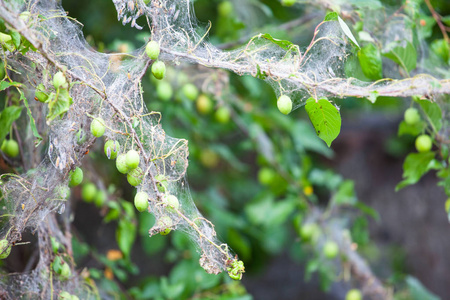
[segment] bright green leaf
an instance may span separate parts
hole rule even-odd
[[[420,178],[432,168],[432,161],[435,156],[435,152],[426,152],[424,153],[410,153],[405,160],[403,167],[404,172],[403,173],[403,178],[405,179],[396,186],[396,191],[397,191],[409,185],[414,184],[420,180]]]
[[[416,100],[419,104],[423,110],[433,128],[433,131],[437,132],[441,129],[442,125],[442,111],[438,104],[429,100],[423,99],[419,100]]]
[[[358,58],[364,75],[370,79],[375,80],[381,79],[383,75],[382,72],[382,62],[380,52],[378,48],[373,44],[368,44],[361,48],[358,52]]]
[[[401,46],[397,46],[391,49],[389,52],[383,53],[384,56],[392,60],[402,67],[402,68],[408,72],[408,73],[416,68],[417,58],[417,52],[414,46],[407,40],[405,47]]]
[[[426,126],[426,123],[422,121],[416,123],[412,125],[408,124],[404,121],[402,121],[399,126],[398,132],[398,136],[407,135],[417,136],[418,135],[423,131]]]
[[[361,48],[360,47],[352,33],[347,24],[338,16],[338,21],[340,25],[341,28],[346,36],[359,48]]]
[[[57,94],[52,97],[53,93],[49,96],[48,100],[48,105],[49,111],[47,115],[47,122],[49,123],[56,118],[63,115],[65,113],[69,110],[70,106],[73,102],[72,97],[70,97],[69,93],[66,89],[61,89]]]
[[[11,106],[7,107],[1,112],[0,117],[0,146],[3,142],[3,141],[9,132],[11,127],[12,123],[20,117],[21,112],[22,108],[17,106]]]
[[[330,12],[325,16],[324,21],[338,21],[338,13],[336,12]]]
[[[261,34],[256,37],[261,38],[262,38],[266,39],[282,48],[282,49],[287,50],[289,50],[295,47],[295,45],[291,42],[287,40],[281,40],[273,38],[270,34],[266,33],[267,34]]]
[[[339,134],[341,126],[341,119],[340,114],[338,109],[325,98],[320,99],[317,101],[311,97],[306,102],[305,108],[318,136],[330,147],[332,142]]]
[[[136,235],[136,230],[137,232],[136,226],[134,223],[126,219],[120,219],[118,224],[118,228],[116,230],[116,240],[120,249],[123,253],[125,257],[129,257],[130,252],[134,242]]]

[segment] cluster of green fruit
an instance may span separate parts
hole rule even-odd
[[[418,152],[425,153],[423,152],[428,152],[431,150],[432,146],[432,139],[429,135],[425,134],[421,134],[416,138],[415,142],[415,146]],[[413,126],[421,122],[421,117],[418,110],[414,107],[410,107],[405,111],[404,116],[405,123],[409,125]]]
[[[163,79],[165,76],[166,68],[164,62],[163,62],[159,60],[158,59],[160,52],[160,47],[158,42],[151,40],[146,46],[145,51],[147,55],[150,59],[154,61],[151,67],[151,71],[154,77],[159,80]]]
[[[18,156],[19,152],[19,146],[17,142],[13,139],[5,140],[7,139],[5,139],[2,144],[0,150],[8,156],[12,158],[14,158]]]

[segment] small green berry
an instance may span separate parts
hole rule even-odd
[[[76,167],[76,169],[70,172],[70,177],[69,186],[72,187],[79,185],[82,182],[83,178],[83,170],[78,167]]]
[[[159,174],[155,176],[156,184],[159,191],[164,193],[165,192],[166,192],[168,185],[168,181],[164,175],[160,174]]]
[[[150,59],[155,60],[159,57],[160,51],[160,47],[158,42],[152,40],[147,44],[145,49],[146,53]]]
[[[296,0],[283,0],[281,1],[282,5],[287,6],[291,6],[295,4],[296,2]]]
[[[270,168],[266,167],[264,167],[260,169],[258,173],[258,181],[263,185],[268,185],[272,183],[276,176],[276,175],[275,171]]]
[[[167,207],[167,208],[170,212],[174,212],[179,209],[179,207],[180,205],[177,197],[173,195],[165,195],[163,198],[163,202]]]
[[[126,164],[129,169],[134,169],[139,166],[140,158],[139,153],[135,150],[132,149],[128,151],[126,155]]]
[[[196,100],[198,96],[199,92],[197,87],[194,84],[190,83],[186,83],[182,88],[182,92],[186,98],[187,98],[192,101]]]
[[[333,241],[327,241],[324,246],[323,248],[323,252],[326,258],[330,259],[334,259],[338,254],[339,252],[339,248],[337,244]]]
[[[84,184],[82,188],[82,199],[87,202],[93,202],[95,198],[97,191],[95,184],[91,183],[86,183],[88,184]]]
[[[39,101],[40,102],[45,103],[47,101],[48,97],[44,86],[41,82],[36,88],[35,93],[35,99]]]
[[[66,264],[68,263],[63,261],[63,262],[61,266],[61,270],[60,274],[62,279],[65,280],[69,279],[69,278],[71,275],[71,270],[68,264]]]
[[[430,151],[432,147],[432,140],[430,136],[425,134],[418,136],[415,141],[415,146],[417,150],[417,151],[422,153]]]
[[[131,186],[138,186],[142,181],[144,174],[141,168],[137,167],[129,172],[127,175],[127,180]]]
[[[90,129],[92,134],[96,137],[102,137],[105,132],[106,127],[105,127],[104,123],[105,124],[102,118],[95,118],[91,123]]]
[[[61,71],[58,71],[53,77],[53,84],[56,90],[57,89],[60,87],[62,87],[64,88],[67,83],[66,79],[64,75]]]
[[[196,104],[197,111],[201,114],[205,115],[211,112],[213,108],[213,103],[210,98],[206,95],[205,94],[201,94],[197,99]]]
[[[119,154],[116,161],[116,167],[119,172],[123,174],[127,174],[130,170],[128,166],[127,165],[126,160],[127,160],[126,156],[128,156],[125,154]]]
[[[167,235],[171,232],[171,228],[173,224],[173,223],[172,219],[168,216],[164,216],[160,218],[157,223],[157,226],[162,229],[160,232],[161,235]]]
[[[218,108],[214,116],[217,122],[218,121],[220,123],[225,124],[229,122],[230,118],[230,111],[226,106],[222,106]]]
[[[8,140],[4,140],[1,150],[8,156],[12,158],[14,158],[18,156],[19,152],[19,146],[17,142],[15,140],[12,139]]]
[[[172,87],[170,83],[166,81],[162,81],[157,85],[156,90],[156,91],[158,98],[164,101],[167,101],[171,99],[173,95],[173,91]]]
[[[361,292],[357,289],[352,289],[348,291],[346,295],[345,300],[362,300],[362,296]]]
[[[118,141],[111,140],[107,140],[104,146],[104,150],[105,154],[108,158],[109,159],[115,159],[120,151],[120,145]]]
[[[412,107],[411,107],[407,109],[404,114],[404,118],[405,122],[409,125],[413,125],[419,122],[421,119],[419,112],[416,108]]]
[[[222,1],[218,6],[218,12],[220,16],[226,17],[230,15],[233,11],[233,4],[229,1]]]
[[[166,69],[164,62],[160,61],[157,61],[152,64],[151,71],[155,78],[160,80],[164,78]]]
[[[292,110],[292,103],[291,99],[287,96],[286,95],[282,95],[278,98],[277,102],[277,106],[280,112],[286,115],[290,113]]]
[[[4,259],[8,257],[11,251],[11,246],[6,239],[2,239],[1,241],[0,239],[0,259]]]
[[[149,205],[148,201],[149,197],[149,195],[145,192],[138,192],[135,196],[134,200],[134,204],[136,208],[139,212],[143,212],[147,210]]]
[[[94,200],[94,204],[98,207],[102,207],[105,202],[106,202],[107,198],[107,194],[102,190],[98,190],[96,193]]]
[[[70,196],[71,192],[69,187],[64,185],[61,185],[56,188],[57,192],[57,197],[59,197],[61,199],[68,199]]]

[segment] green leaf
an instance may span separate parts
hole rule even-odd
[[[259,64],[256,65],[257,69],[257,73],[255,77],[262,80],[266,79],[267,75],[266,72],[263,71],[262,73],[259,65]]]
[[[383,53],[383,57],[384,56],[392,60],[402,67],[405,70],[409,73],[412,70],[416,68],[417,58],[417,52],[414,46],[408,41],[407,42],[405,47],[399,46],[394,47],[388,52]]]
[[[341,119],[340,114],[338,109],[325,98],[320,99],[317,101],[312,97],[306,101],[305,108],[318,136],[330,147],[332,142],[339,134],[341,126]]]
[[[403,173],[403,178],[405,179],[396,186],[396,191],[397,191],[409,185],[414,184],[419,181],[422,176],[430,170],[433,166],[432,162],[435,156],[435,152],[427,152],[423,153],[410,153],[405,160],[403,167],[404,172]]]
[[[21,112],[22,108],[17,106],[11,106],[7,107],[1,112],[0,117],[0,146],[3,142],[3,141],[9,132],[11,127],[12,123],[20,117]]]
[[[21,40],[21,36],[18,32],[14,31],[10,31],[10,33],[9,33],[12,39],[13,43],[17,50],[19,48]]]
[[[49,97],[47,101],[48,101],[48,105],[49,111],[47,115],[47,123],[49,123],[56,118],[63,115],[65,113],[69,110],[70,106],[73,102],[72,97],[70,97],[68,90],[62,89],[55,96],[52,92]],[[53,97],[51,96],[54,95]]]
[[[308,150],[321,154],[328,158],[332,158],[334,154],[332,150],[323,144],[317,136],[315,132],[307,122],[303,121],[298,121],[294,123],[294,125],[289,127],[290,132],[295,145],[296,150],[301,153],[303,153]],[[298,134],[301,132],[303,134]]]
[[[1,83],[0,81],[0,91],[2,91],[12,86],[18,87],[21,86],[21,83],[17,82],[2,81]]]
[[[256,37],[261,38],[262,38],[266,39],[282,48],[282,49],[287,50],[289,50],[295,47],[295,45],[291,42],[287,40],[281,40],[273,38],[270,34],[266,33],[267,34],[261,34]]]
[[[450,55],[450,47],[447,42],[443,39],[439,39],[441,40],[435,40],[431,43],[431,47],[432,51],[446,63],[449,63]]]
[[[22,100],[23,101],[25,106],[27,109],[27,113],[30,119],[30,124],[32,132],[35,138],[36,138],[35,145],[37,147],[43,139],[38,132],[36,127],[35,120],[32,115],[31,110],[29,106],[28,102],[22,91],[23,90],[17,89],[19,91],[20,95],[20,100]]]
[[[338,21],[340,25],[341,28],[346,36],[359,48],[360,48],[359,44],[357,42],[351,31],[345,22],[338,16]]]
[[[408,287],[410,291],[411,297],[412,295],[412,300],[440,300],[440,298],[433,294],[421,284],[421,282],[414,277],[410,276],[407,276],[406,281]]]
[[[132,222],[126,219],[120,219],[118,224],[118,228],[116,230],[116,240],[120,249],[123,253],[125,257],[129,257],[130,252],[134,242],[136,235],[136,225]]]
[[[356,204],[357,200],[355,191],[354,186],[354,182],[351,180],[345,180],[339,187],[339,188],[333,199],[333,203],[340,205],[352,205]]]
[[[429,100],[424,99],[422,100],[416,100],[416,102],[420,105],[428,119],[432,127],[434,132],[438,132],[442,127],[442,111],[438,104]]]
[[[380,52],[378,48],[373,44],[368,44],[361,48],[358,52],[358,58],[364,75],[370,79],[375,80],[381,79],[383,75],[382,72],[382,62]]]
[[[337,12],[330,12],[325,16],[324,21],[338,21],[338,16],[339,16]]]
[[[398,136],[407,135],[409,135],[416,136],[420,134],[426,126],[426,123],[422,121],[416,123],[412,125],[407,124],[405,121],[402,121],[399,126],[398,132]]]

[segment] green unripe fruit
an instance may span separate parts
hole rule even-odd
[[[136,208],[139,212],[142,212],[147,211],[149,204],[148,202],[149,196],[146,192],[138,192],[135,196],[134,200],[134,204]]]
[[[217,122],[218,121],[220,123],[225,124],[229,122],[230,116],[230,111],[227,107],[223,106],[222,106],[218,108],[214,115]]]
[[[95,184],[91,183],[86,183],[88,184],[83,185],[82,190],[82,199],[88,203],[93,202],[97,192],[97,188],[96,188]]]
[[[157,61],[153,63],[151,69],[152,73],[155,78],[160,80],[164,78],[166,69],[164,62],[160,61]]]
[[[263,185],[268,185],[272,183],[276,175],[275,171],[269,168],[265,167],[264,167],[260,169],[258,173],[258,181]]]
[[[158,42],[152,40],[147,44],[145,49],[146,53],[150,59],[155,60],[159,57],[160,51],[160,47]]]
[[[61,71],[58,71],[53,77],[53,84],[56,90],[57,89],[60,87],[65,87],[67,83],[66,79],[64,75]]]
[[[71,271],[69,265],[65,262],[63,262],[61,266],[61,269],[60,274],[62,279],[65,280],[69,279],[69,278],[71,275]]]
[[[282,5],[287,6],[291,6],[295,4],[296,2],[296,0],[283,0],[281,1]]]
[[[6,259],[9,255],[11,251],[11,246],[6,239],[2,239],[1,241],[0,239],[0,259]]]
[[[12,158],[14,158],[18,156],[19,152],[19,147],[18,143],[14,140],[10,139],[11,140],[4,140],[1,150],[8,156]]]
[[[167,235],[171,232],[171,228],[170,228],[173,224],[173,223],[172,219],[168,216],[164,216],[158,220],[157,225],[159,227],[162,229],[160,232],[161,235]]]
[[[205,115],[211,112],[213,108],[213,104],[210,98],[206,95],[202,94],[197,98],[196,105],[197,109],[199,113]]]
[[[62,300],[72,300],[72,295],[65,291],[64,291],[59,294],[59,298],[57,299]]]
[[[67,186],[61,185],[56,188],[57,190],[57,197],[59,197],[61,199],[67,199],[69,198],[71,193],[69,187]]]
[[[3,44],[8,42],[11,41],[11,36],[7,34],[1,33],[0,31],[0,43],[2,43]]]
[[[327,241],[324,246],[323,248],[323,252],[326,258],[332,259],[336,257],[337,256],[339,252],[339,248],[337,244],[333,241]]]
[[[79,300],[79,297],[75,295],[72,295],[71,298],[71,300]]]
[[[167,207],[168,211],[173,212],[174,212],[179,209],[179,202],[176,196],[172,195],[165,195],[163,198],[163,202]]]
[[[233,4],[229,1],[222,1],[218,6],[218,12],[220,16],[226,17],[230,15],[233,11]]]
[[[432,141],[431,137],[425,134],[418,136],[415,141],[415,146],[417,150],[417,151],[422,153],[430,151],[432,147]]]
[[[281,95],[278,99],[277,102],[277,106],[280,112],[286,115],[290,113],[292,110],[292,103],[291,98],[285,95]]]
[[[111,140],[107,140],[104,146],[104,150],[105,154],[108,158],[109,159],[115,159],[120,151],[120,146],[119,142]]]
[[[188,83],[182,87],[182,92],[185,97],[192,101],[196,100],[198,96],[199,92],[197,87],[194,84]]]
[[[128,166],[127,167],[126,159],[127,161],[126,156],[128,155],[124,154],[119,154],[116,161],[116,167],[119,172],[123,174],[127,174],[130,170]]]
[[[419,122],[421,119],[419,112],[416,108],[411,107],[406,110],[404,114],[404,118],[405,122],[409,125],[413,125]]]
[[[216,167],[219,163],[220,160],[218,154],[215,152],[209,149],[205,149],[205,150],[201,152],[200,157],[200,161],[202,164],[204,166],[208,168],[212,168]]]
[[[140,161],[140,157],[138,152],[132,149],[133,150],[129,150],[126,155],[126,164],[129,169],[134,169],[137,167],[138,167]]]
[[[303,240],[307,242],[316,240],[320,234],[320,229],[317,224],[313,223],[307,223],[302,226],[300,230],[300,235],[302,239]]]
[[[36,87],[35,94],[35,99],[36,99],[40,102],[45,103],[47,101],[48,97],[48,96],[45,92],[45,88],[43,84],[41,83]]]
[[[361,292],[357,289],[352,289],[348,291],[346,295],[345,300],[362,300],[362,296]]]
[[[141,168],[137,167],[129,172],[127,175],[127,180],[130,185],[134,186],[138,186],[142,181],[144,174]]]
[[[162,81],[157,85],[156,90],[158,98],[164,101],[167,101],[171,99],[173,95],[173,91],[172,87],[170,83],[166,81]]]
[[[83,171],[78,167],[76,167],[76,169],[70,172],[70,177],[69,186],[72,187],[79,185],[82,182],[83,178]]]
[[[160,192],[166,192],[168,186],[168,182],[165,176],[161,174],[157,175],[155,177],[157,187]]]
[[[94,204],[98,207],[101,207],[106,202],[107,198],[107,197],[106,193],[102,190],[98,190],[96,193],[94,200]]]
[[[95,137],[99,137],[103,136],[104,133],[106,128],[104,124],[105,124],[102,118],[95,118],[91,123],[90,128],[91,132]]]
[[[76,134],[76,141],[78,145],[79,145],[83,144],[86,140],[86,135],[83,129],[79,129],[77,133]]]

